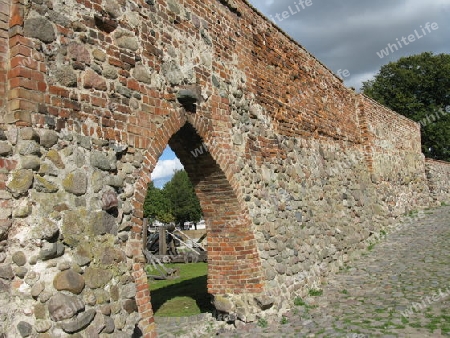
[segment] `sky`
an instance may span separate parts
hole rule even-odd
[[[156,166],[151,175],[151,178],[154,183],[155,187],[161,188],[171,179],[173,175],[175,170],[184,169],[180,161],[176,156],[174,152],[167,146],[160,158]]]
[[[450,53],[450,0],[313,0],[303,0],[303,7],[300,0],[248,0],[251,4],[270,19],[337,75],[340,69],[340,75],[346,86],[360,89],[362,82],[371,79],[384,64],[397,60],[401,57],[430,51],[436,54],[443,53]],[[377,54],[386,47],[389,55],[384,54],[382,58]],[[398,51],[394,50],[393,44],[397,44]],[[435,22],[434,29],[429,27]],[[387,45],[391,44],[392,52]],[[409,35],[413,41],[408,40]]]
[[[450,53],[450,0],[248,0],[251,4],[298,42],[331,70],[343,79],[346,86],[361,89],[362,82],[373,78],[382,66],[390,62],[395,62],[401,57],[430,51],[436,54],[443,53]],[[173,175],[174,170],[184,168],[175,154],[167,147],[152,174],[152,179],[157,187],[161,188]]]

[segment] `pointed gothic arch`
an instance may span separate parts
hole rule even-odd
[[[238,185],[233,183],[233,155],[220,156],[227,152],[219,149],[221,145],[219,141],[213,142],[208,132],[213,129],[207,127],[205,122],[196,120],[193,115],[187,116],[182,113],[173,114],[161,125],[156,134],[154,140],[149,140],[150,146],[145,154],[144,167],[139,181],[136,186],[134,210],[134,242],[130,241],[137,261],[142,260],[142,253],[136,252],[136,247],[142,247],[142,228],[143,206],[148,182],[159,158],[167,145],[171,147],[184,166],[193,185],[200,202],[205,217],[208,242],[208,293],[214,296],[230,294],[235,295],[246,293],[254,294],[263,292],[263,281],[259,256],[251,220],[244,203],[240,199]],[[137,289],[142,292],[138,297],[138,309],[142,318],[151,324],[153,320],[153,313],[150,303],[150,296],[143,263],[134,266]],[[202,148],[202,154],[196,153],[195,150]],[[204,139],[210,140],[207,149]]]

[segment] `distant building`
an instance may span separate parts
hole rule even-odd
[[[195,230],[197,228],[197,230],[202,230],[206,229],[206,224],[204,220],[202,220],[197,223],[197,226],[196,228],[194,222],[185,222],[184,225],[184,230]]]

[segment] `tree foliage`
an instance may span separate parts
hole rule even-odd
[[[399,113],[421,124],[422,140],[422,150],[427,157],[441,160],[450,161],[450,54],[433,55],[430,51],[420,54],[401,58],[382,67],[374,79],[364,82],[362,87],[364,94]]]
[[[173,178],[164,187],[164,192],[169,200],[170,200],[172,213],[177,224],[182,225],[188,221],[196,222],[200,221],[202,214],[200,204],[193,187],[188,177],[187,173],[183,169],[175,172]]]
[[[152,220],[157,220],[163,223],[169,223],[175,220],[172,213],[170,200],[167,197],[163,190],[161,190],[155,187],[153,182],[150,182],[148,186],[146,197],[144,203],[144,217],[148,218]]]
[[[149,184],[144,204],[144,217],[148,217],[152,220],[157,220],[163,223],[175,222],[181,226],[188,221],[197,222],[201,219],[202,215],[200,204],[193,187],[188,177],[187,173],[183,169],[175,172],[173,178],[166,184],[162,190],[154,187],[153,181]]]

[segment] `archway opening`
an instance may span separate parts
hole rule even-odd
[[[152,181],[148,186],[146,198],[144,202],[144,218],[146,222],[147,237],[146,241],[147,255],[151,255],[147,269],[150,290],[152,294],[151,303],[156,317],[171,317],[190,316],[213,311],[210,297],[207,291],[206,232],[199,202],[188,176],[179,160],[168,145],[156,165],[151,175]]]
[[[180,160],[193,186],[200,203],[206,227],[207,239],[207,261],[208,265],[207,282],[207,293],[212,296],[213,303],[216,308],[215,297],[221,295],[231,295],[239,297],[239,295],[260,293],[263,287],[261,283],[261,268],[251,222],[245,207],[241,205],[233,188],[220,165],[216,162],[207,146],[190,123],[186,123],[169,139],[168,144]],[[220,157],[224,167],[232,166]],[[220,147],[221,142],[212,142],[215,146]]]
[[[208,244],[207,250],[208,258],[208,292],[212,295],[255,293],[261,292],[260,263],[256,247],[256,243],[251,226],[251,222],[245,209],[240,203],[231,185],[222,169],[213,157],[211,151],[190,123],[186,123],[181,129],[170,138],[169,145],[180,159],[193,185],[201,205],[206,225]],[[220,146],[221,142],[214,142],[215,146]]]

